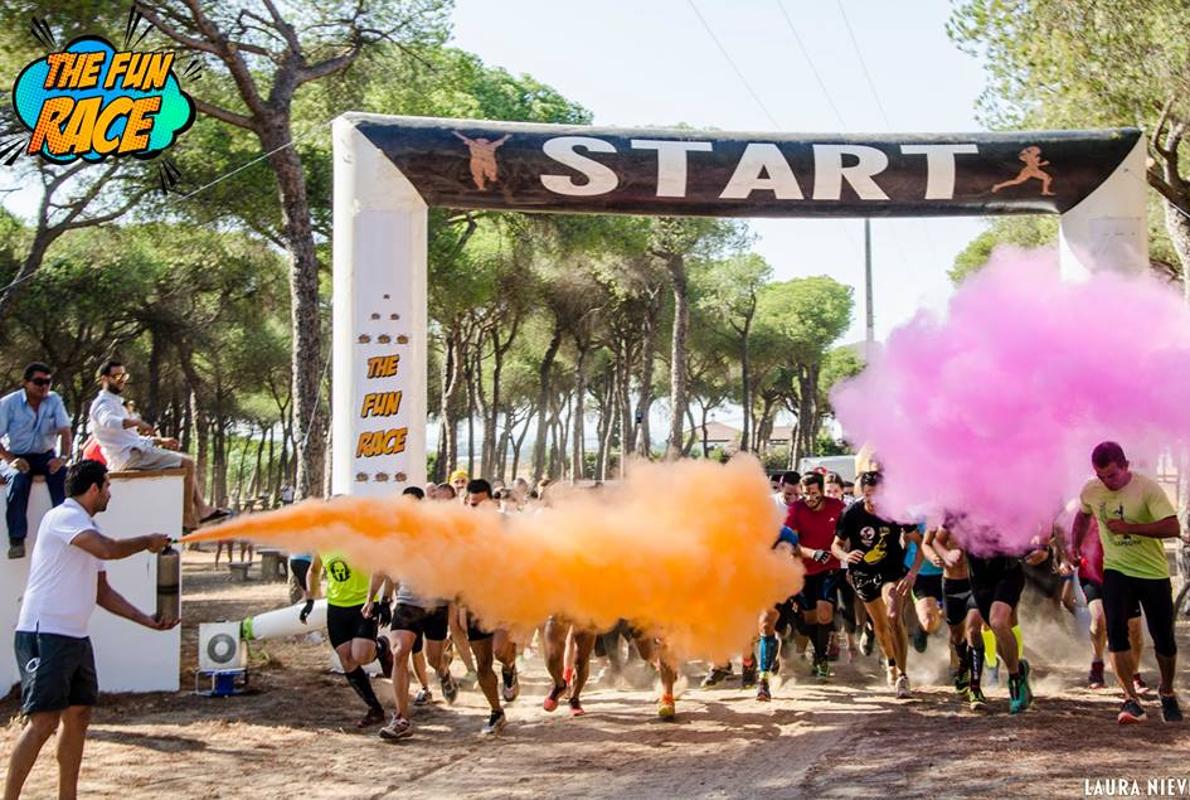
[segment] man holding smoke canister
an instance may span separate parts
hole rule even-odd
[[[98,686],[93,653],[87,631],[89,620],[96,606],[149,628],[165,631],[179,624],[177,619],[157,619],[138,610],[107,583],[104,561],[126,558],[142,551],[159,553],[171,542],[168,535],[158,534],[116,540],[103,535],[93,516],[107,509],[111,494],[105,465],[86,459],[69,468],[66,478],[67,499],[44,516],[37,535],[15,635],[15,651],[21,675],[22,712],[27,721],[9,759],[4,799],[15,800],[44,743],[58,732],[59,797],[75,798],[90,709],[97,701]]]

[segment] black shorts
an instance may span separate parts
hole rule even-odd
[[[60,711],[72,706],[94,706],[98,699],[98,684],[93,652],[89,637],[79,638],[53,634],[16,631],[14,641],[14,652],[20,672],[21,686],[21,712],[26,715],[36,712]]]
[[[912,589],[913,598],[915,602],[924,598],[932,598],[942,605],[944,600],[941,574],[924,575],[919,573],[916,577]]]
[[[795,629],[797,621],[800,616],[800,606],[798,602],[799,595],[795,595],[775,605],[775,608],[778,614],[778,618],[775,624],[775,630],[783,633]]]
[[[1002,602],[1016,609],[1026,581],[1020,558],[1007,556],[998,556],[987,558],[974,557],[968,554],[968,563],[972,590],[976,605],[985,623],[990,623],[990,610],[994,602]]]
[[[1132,615],[1132,609],[1137,604],[1142,606],[1155,653],[1160,656],[1168,657],[1176,654],[1177,650],[1174,634],[1175,623],[1171,582],[1169,578],[1150,579],[1127,576],[1110,568],[1104,571],[1103,592],[1103,604],[1106,621],[1109,652],[1123,652],[1130,649],[1128,622]]]
[[[957,579],[944,578],[942,582],[943,594],[943,602],[947,624],[952,627],[962,624],[966,618],[969,611],[977,608],[971,586],[969,578]]]
[[[840,570],[827,570],[816,574],[805,576],[803,588],[799,594],[799,604],[805,613],[813,612],[816,608],[817,602],[822,601],[835,605],[837,600],[838,588],[840,577]]]
[[[328,637],[333,648],[357,638],[375,640],[377,635],[377,622],[375,618],[367,619],[361,613],[363,605],[359,605],[347,607],[336,606],[328,604],[326,622]]]
[[[859,569],[853,564],[849,570],[853,587],[857,594],[864,603],[870,603],[882,597],[882,586],[887,583],[895,583],[901,580],[908,572],[902,564],[894,564],[872,572]]]
[[[414,632],[419,639],[423,638],[436,642],[445,641],[449,631],[449,606],[445,604],[434,608],[424,608],[413,604],[399,603],[394,608],[391,630]]]
[[[480,623],[477,617],[469,611],[467,613],[467,634],[469,641],[478,641],[491,638],[494,634],[494,631],[484,628]]]

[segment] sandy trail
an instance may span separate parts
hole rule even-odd
[[[587,717],[571,720],[564,708],[550,715],[539,707],[547,682],[541,661],[533,656],[523,668],[523,696],[509,707],[510,726],[494,741],[478,735],[486,714],[476,690],[464,690],[454,708],[440,700],[416,713],[416,736],[394,746],[350,727],[362,708],[341,677],[327,673],[328,647],[303,641],[270,641],[253,651],[252,695],[220,700],[189,695],[106,695],[95,713],[80,785],[84,797],[258,798],[605,797],[789,798],[794,797],[1082,797],[1085,777],[1145,779],[1190,776],[1190,739],[1185,728],[1162,726],[1150,701],[1151,721],[1122,740],[1114,719],[1116,694],[1079,689],[1085,669],[1078,644],[1054,649],[1059,665],[1034,655],[1039,699],[1034,710],[1017,718],[1006,715],[1006,688],[992,686],[995,713],[976,716],[959,707],[947,687],[924,685],[944,670],[942,641],[935,638],[924,656],[911,655],[911,673],[919,687],[913,700],[897,701],[879,677],[874,658],[836,664],[836,675],[828,685],[794,677],[775,690],[774,703],[761,705],[734,680],[712,690],[687,690],[678,701],[679,720],[666,724],[654,718],[652,691],[621,691],[595,684],[584,695]],[[207,553],[187,552],[183,664],[193,669],[198,621],[241,616],[286,603],[283,584],[229,583]],[[55,763],[48,745],[26,786],[29,798],[54,797]],[[5,758],[19,729],[14,696],[0,703],[0,753]],[[1026,643],[1049,644],[1055,639],[1047,629],[1026,629]],[[690,686],[696,685],[705,665],[687,665]],[[374,681],[379,696],[391,706],[387,681]],[[807,672],[805,662],[792,662],[793,676]]]

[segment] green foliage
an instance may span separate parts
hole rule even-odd
[[[966,277],[982,268],[989,260],[994,249],[1002,244],[1025,248],[1043,247],[1057,244],[1058,218],[1050,216],[1030,215],[1026,216],[999,216],[989,223],[988,228],[969,243],[955,258],[954,264],[948,275],[954,284],[958,284]]]

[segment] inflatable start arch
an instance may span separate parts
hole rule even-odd
[[[334,289],[333,492],[379,495],[426,482],[425,423],[427,411],[427,208],[739,217],[934,216],[1054,213],[1061,215],[1060,254],[1063,271],[1073,276],[1102,268],[1138,272],[1147,268],[1145,146],[1140,130],[1050,131],[930,135],[809,135],[608,128],[346,114],[334,122]]]

